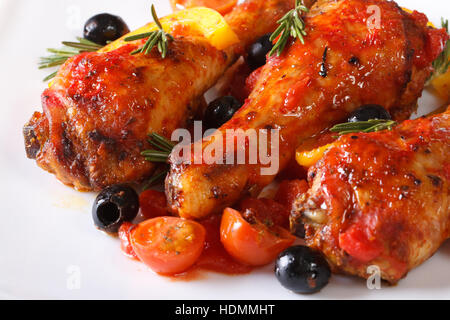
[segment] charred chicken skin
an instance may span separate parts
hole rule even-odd
[[[227,22],[239,39],[240,43],[219,51],[201,36],[177,36],[177,30],[170,30],[175,39],[169,46],[167,57],[163,60],[156,49],[149,54],[130,55],[130,53],[143,45],[146,39],[130,42],[114,50],[80,54],[68,60],[60,69],[53,83],[42,95],[43,113],[36,112],[24,128],[25,144],[28,157],[36,160],[40,167],[54,174],[64,183],[81,190],[98,190],[115,183],[139,181],[151,175],[155,165],[145,160],[140,153],[149,147],[147,133],[158,133],[169,137],[174,129],[185,126],[187,121],[200,111],[202,104],[196,102],[218,79],[237,58],[244,48],[261,36],[274,30],[277,22],[293,5],[291,0],[248,0],[234,8],[226,17]]]
[[[295,149],[302,141],[345,119],[349,113],[362,105],[372,103],[383,105],[397,121],[407,119],[416,108],[417,100],[432,69],[431,63],[443,49],[447,36],[444,30],[437,30],[426,27],[427,17],[417,12],[411,14],[404,12],[395,2],[382,0],[340,0],[336,1],[317,1],[305,18],[307,35],[304,44],[297,40],[290,43],[279,57],[273,55],[264,67],[258,71],[259,77],[247,101],[231,120],[217,131],[224,136],[227,129],[279,129],[279,171],[285,168],[294,155]],[[174,213],[186,218],[201,218],[231,205],[240,198],[249,194],[253,196],[272,181],[276,175],[261,175],[261,164],[194,164],[187,162],[176,162],[172,159],[171,170],[166,180],[166,195]],[[369,25],[374,13],[370,9],[377,6],[381,13],[378,25]],[[200,141],[202,151],[208,147],[211,141]]]
[[[317,163],[309,169],[308,178],[310,189],[298,198],[293,206],[291,216],[291,226],[293,230],[303,230],[307,245],[323,252],[336,272],[342,272],[366,278],[370,275],[366,269],[373,264],[380,268],[382,278],[392,283],[396,283],[412,269],[428,259],[450,235],[450,124],[450,110],[437,116],[406,121],[392,130],[373,133],[348,134],[339,138]]]

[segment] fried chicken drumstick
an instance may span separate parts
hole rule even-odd
[[[367,267],[374,264],[380,268],[382,278],[392,283],[396,282],[406,275],[408,271],[417,266],[429,258],[450,235],[450,108],[445,113],[431,117],[406,121],[392,130],[373,133],[350,134],[340,137],[316,164],[309,169],[308,178],[310,189],[294,203],[291,216],[291,229],[303,232],[307,245],[323,252],[335,271],[368,278]]]
[[[167,56],[164,60],[155,49],[149,54],[129,55],[133,51],[142,46],[146,39],[131,42],[111,51],[105,52],[84,53],[68,60],[60,69],[53,83],[42,95],[43,113],[36,112],[24,128],[25,144],[28,157],[36,160],[40,167],[52,173],[64,183],[81,190],[99,190],[112,184],[142,180],[151,174],[155,166],[139,154],[150,146],[147,141],[147,133],[157,133],[169,137],[173,130],[184,126],[188,120],[200,110],[196,100],[204,94],[236,59],[242,51],[259,37],[274,30],[277,22],[293,5],[292,0],[248,0],[233,9],[225,18],[231,28],[239,38],[240,43],[219,51],[202,37],[176,37],[170,44]]]
[[[395,2],[383,0],[349,0],[327,1],[321,0],[315,4],[305,18],[307,35],[304,44],[297,40],[289,44],[280,57],[272,56],[260,72],[259,79],[247,101],[231,120],[219,129],[219,133],[225,135],[226,129],[264,129],[271,128],[280,130],[279,151],[279,171],[286,167],[300,142],[345,119],[349,113],[362,105],[372,103],[383,105],[397,121],[407,119],[415,109],[425,83],[432,70],[431,63],[443,49],[448,36],[444,30],[437,30],[427,27],[427,18],[422,14],[415,12],[411,14],[404,12]],[[170,172],[166,180],[166,195],[174,213],[186,218],[202,218],[233,204],[240,198],[249,194],[254,196],[274,179],[275,175],[260,175],[262,165],[236,164],[232,165],[210,164],[194,164],[172,162]],[[381,13],[380,25],[368,25],[374,12],[368,9],[376,5]],[[211,142],[200,141],[203,151]]]

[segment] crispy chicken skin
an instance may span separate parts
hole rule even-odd
[[[406,275],[408,271],[417,266],[429,258],[450,235],[450,110],[437,116],[406,121],[392,130],[373,133],[350,134],[343,136],[336,141],[333,147],[326,152],[321,160],[309,169],[308,177],[310,189],[294,203],[291,215],[291,228],[296,231],[304,229],[306,244],[323,252],[335,271],[368,278],[367,267],[371,265],[380,267],[382,278],[392,283],[396,282]]]
[[[240,38],[240,44],[221,51],[213,47],[201,37],[184,37],[175,35],[175,40],[170,44],[167,57],[163,60],[155,49],[148,55],[130,55],[137,47],[142,46],[145,40],[134,41],[110,52],[83,53],[68,60],[60,69],[52,85],[42,93],[43,114],[36,112],[24,128],[25,145],[28,157],[36,160],[40,167],[54,174],[64,183],[81,190],[98,190],[116,183],[139,181],[149,176],[154,168],[154,164],[147,162],[139,153],[148,148],[147,133],[158,133],[169,137],[173,130],[184,126],[201,108],[202,104],[196,102],[218,79],[243,50],[257,38],[275,29],[277,20],[285,14],[293,5],[291,0],[272,0],[268,1],[248,0],[233,9],[226,17],[230,26]]]
[[[417,100],[432,69],[431,63],[443,49],[447,36],[444,30],[433,30],[426,27],[427,19],[424,15],[416,12],[409,14],[405,12],[394,2],[382,0],[340,0],[336,1],[317,1],[305,18],[307,34],[304,45],[299,41],[289,44],[280,57],[272,56],[259,72],[259,77],[247,101],[231,120],[219,129],[219,134],[225,135],[226,129],[280,129],[279,154],[279,172],[283,169],[293,157],[296,146],[304,140],[345,119],[349,113],[361,105],[372,103],[383,105],[398,120],[406,120],[416,108]],[[166,181],[166,196],[173,212],[186,218],[201,218],[231,205],[240,198],[249,194],[253,196],[274,179],[275,175],[260,175],[261,165],[249,165],[193,164],[172,161],[171,169]],[[367,9],[373,5],[377,5],[381,13],[380,28],[367,28],[373,12]],[[199,141],[203,150],[212,142]]]

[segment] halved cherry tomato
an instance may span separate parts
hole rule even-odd
[[[231,257],[225,249],[220,239],[220,231],[221,215],[213,215],[208,218],[199,222],[204,226],[206,231],[205,246],[203,251],[195,266],[201,269],[227,274],[243,274],[248,273],[253,270],[253,267],[242,263]]]
[[[280,227],[276,226],[269,228],[267,226],[255,219],[252,224],[248,222],[241,216],[240,212],[230,208],[226,208],[223,213],[220,230],[221,232],[221,241],[229,254],[239,261],[254,266],[259,266],[267,264],[275,260],[279,253],[290,246],[295,241],[295,237],[286,230]]]
[[[121,249],[124,254],[128,257],[134,259],[139,260],[139,259],[133,249],[130,242],[130,231],[134,226],[135,225],[130,222],[124,222],[120,227],[118,233],[119,238],[121,242]]]
[[[213,9],[217,11],[223,15],[231,11],[236,4],[237,4],[237,0],[170,0],[173,10],[177,10],[181,9],[194,7],[201,6],[207,7]]]
[[[166,198],[164,193],[153,190],[146,190],[140,194],[139,198],[139,202],[141,210],[142,215],[147,219],[163,216],[168,216],[167,203]]]
[[[205,236],[205,228],[200,224],[196,222],[176,217],[157,217],[140,223],[130,231],[130,238],[133,249],[136,254],[141,260],[154,271],[161,274],[171,275],[183,272],[195,263],[201,254],[204,246]]]

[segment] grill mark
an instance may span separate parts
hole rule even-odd
[[[115,146],[117,142],[116,139],[106,136],[98,131],[97,129],[94,130],[88,133],[88,137],[92,140],[99,143],[104,143],[108,146],[112,146],[111,147]]]
[[[63,154],[65,159],[74,159],[75,155],[75,153],[73,149],[73,144],[69,137],[67,133],[67,127],[64,121],[61,125],[62,129],[61,139],[61,143],[63,147]]]
[[[427,176],[431,181],[433,186],[436,187],[441,187],[442,185],[442,179],[440,177],[433,175],[427,175]]]

